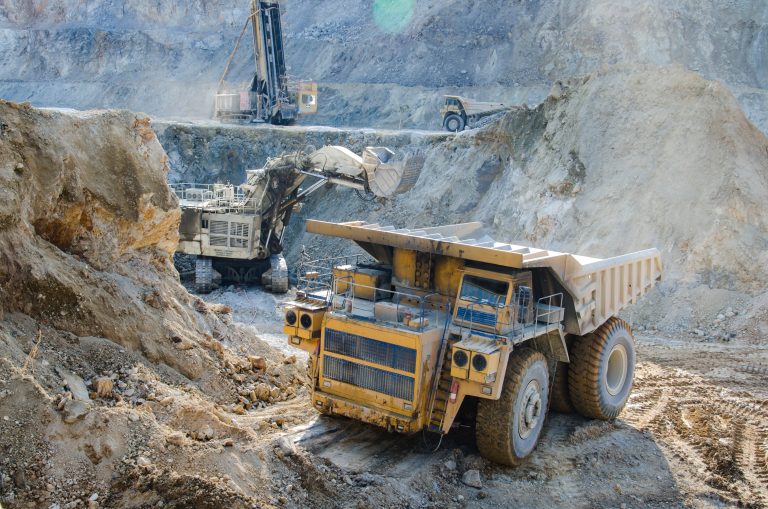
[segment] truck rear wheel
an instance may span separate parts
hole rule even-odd
[[[604,420],[610,420],[617,417],[627,402],[632,387],[636,360],[634,341],[629,325],[623,320],[612,317],[594,332],[576,339],[570,352],[571,360],[569,368],[569,391],[573,405],[578,412],[586,417]]]
[[[476,440],[481,455],[490,460],[505,465],[518,465],[534,450],[541,432],[548,408],[549,380],[547,360],[541,353],[525,348],[513,353],[510,357],[500,398],[496,400],[483,399],[479,400],[476,420]]]
[[[444,121],[443,126],[447,131],[454,132],[462,131],[466,125],[465,121],[463,117],[457,114],[450,114],[445,117]]]

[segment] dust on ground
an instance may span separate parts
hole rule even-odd
[[[401,436],[350,420],[317,415],[308,407],[303,421],[278,433],[310,458],[323,474],[319,483],[335,486],[343,496],[326,507],[506,507],[512,502],[527,507],[765,507],[768,494],[768,391],[765,382],[768,371],[768,348],[756,341],[717,341],[694,334],[675,338],[654,331],[637,333],[639,361],[633,395],[619,419],[610,423],[588,420],[575,415],[551,414],[538,448],[527,463],[518,468],[501,467],[479,457],[469,419],[463,422],[440,442],[434,435]],[[482,487],[473,488],[463,482],[465,472],[478,469]],[[226,296],[230,301],[240,299],[247,309],[251,293],[259,290],[250,290],[244,300],[240,294]]]

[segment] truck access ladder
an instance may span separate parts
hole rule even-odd
[[[455,340],[452,341],[449,337],[445,337],[442,342],[437,359],[435,374],[431,390],[432,396],[430,403],[428,431],[444,434],[442,428],[450,397],[450,389],[452,381],[451,373],[451,350],[450,346]]]

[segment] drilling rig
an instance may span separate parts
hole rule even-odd
[[[275,0],[251,0],[251,11],[242,30],[220,80],[215,105],[215,117],[222,121],[267,122],[277,125],[289,125],[295,123],[298,116],[317,113],[317,84],[313,82],[291,82],[287,75],[279,2]],[[252,26],[255,72],[247,90],[231,90],[224,85],[232,62],[249,24]]]
[[[284,237],[291,215],[310,194],[327,185],[337,185],[349,188],[370,198],[385,198],[404,191],[413,184],[424,159],[418,155],[396,162],[395,152],[383,147],[367,147],[360,156],[342,146],[326,146],[308,153],[296,152],[269,159],[263,168],[246,171],[246,182],[240,185],[177,183],[170,186],[179,199],[182,212],[178,253],[195,256],[195,290],[202,293],[210,292],[222,281],[237,283],[261,283],[274,293],[285,293],[289,287],[287,264],[282,254]],[[310,183],[306,188],[300,188],[306,182]]]

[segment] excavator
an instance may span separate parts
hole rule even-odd
[[[277,125],[292,125],[300,115],[317,113],[317,84],[313,82],[290,82],[287,75],[279,2],[275,0],[251,0],[251,12],[244,25],[233,51],[230,56],[220,80],[215,102],[215,118],[225,122],[265,122]],[[255,67],[255,73],[247,90],[232,90],[224,85],[232,62],[239,48],[249,23],[252,27]]]
[[[222,281],[234,283],[261,283],[274,293],[284,293],[289,289],[288,268],[282,253],[284,237],[292,212],[298,209],[309,195],[327,185],[351,188],[364,199],[386,198],[406,190],[414,184],[423,163],[423,155],[415,155],[398,160],[394,152],[384,147],[368,147],[359,155],[344,147],[328,145],[318,150],[285,154],[268,160],[263,168],[246,171],[246,180],[242,185],[181,183],[169,185],[179,199],[181,209],[180,234],[177,252],[195,256],[194,284],[196,292],[207,293],[216,288]]]

